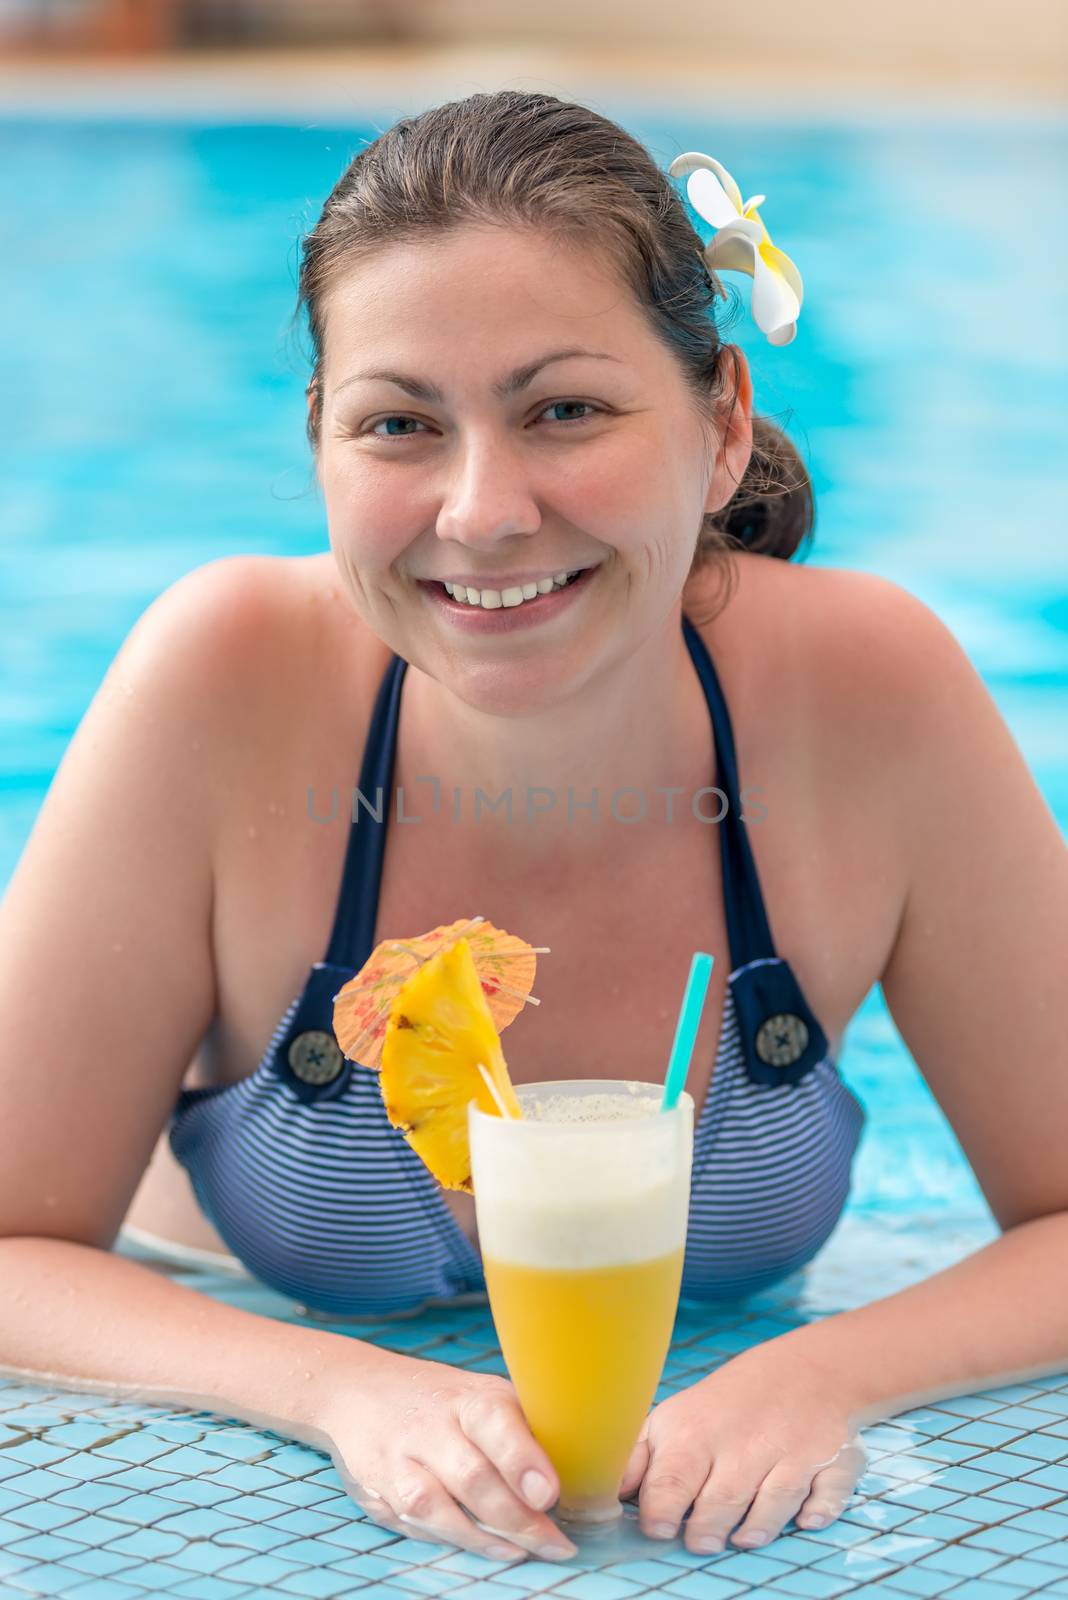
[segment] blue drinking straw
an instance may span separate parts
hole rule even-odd
[[[691,1061],[701,1014],[705,1000],[714,958],[701,951],[693,955],[689,974],[676,1028],[673,1046],[667,1072],[661,1110],[670,1112],[675,1106],[683,1090]]]

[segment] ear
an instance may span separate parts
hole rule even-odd
[[[720,405],[720,441],[715,464],[705,503],[705,513],[718,512],[731,498],[739,486],[752,454],[752,420],[753,390],[750,370],[745,356],[738,346],[731,345],[722,347],[721,360],[726,388]]]

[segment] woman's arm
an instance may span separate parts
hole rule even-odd
[[[686,1544],[758,1543],[775,1536],[792,1515],[803,1528],[823,1524],[842,1512],[863,1465],[856,1427],[941,1398],[1068,1369],[1068,855],[1057,827],[990,697],[948,630],[919,602],[882,581],[841,574],[844,611],[823,632],[835,650],[847,634],[846,609],[855,621],[848,659],[829,661],[823,703],[840,771],[864,761],[861,788],[873,797],[865,821],[885,838],[886,882],[902,888],[903,911],[881,981],[891,1013],[962,1145],[1004,1235],[945,1271],[894,1295],[791,1331],[752,1348],[655,1410],[623,1484],[626,1491],[641,1483],[642,1526],[671,1531],[693,1500]]]
[[[893,786],[908,870],[906,904],[881,984],[893,1019],[951,1124],[1004,1236],[923,1284],[787,1335],[796,1348],[844,1373],[865,1409],[883,1415],[942,1396],[1068,1368],[1068,876],[1068,852],[1054,820],[986,689],[950,634],[930,612],[902,592],[880,584],[876,665],[882,687],[880,715],[897,724],[895,770],[882,778]]]
[[[399,1532],[442,1538],[501,1559],[567,1555],[572,1548],[543,1513],[558,1490],[551,1463],[529,1433],[511,1386],[499,1378],[414,1360],[338,1335],[287,1326],[217,1303],[108,1252],[214,1009],[213,900],[217,824],[250,735],[242,693],[261,656],[277,648],[280,586],[269,564],[236,558],[193,572],[154,603],[126,641],[65,754],[0,908],[0,1370],[242,1418],[329,1449],[350,1490],[377,1520]]]

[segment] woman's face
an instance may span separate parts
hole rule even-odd
[[[751,399],[747,366],[727,448],[699,414],[675,359],[650,330],[630,292],[595,255],[530,231],[471,225],[433,240],[390,246],[353,269],[334,286],[326,304],[323,397],[318,465],[334,558],[360,615],[390,647],[475,706],[509,715],[547,709],[629,654],[673,613],[688,574],[703,513],[726,504],[749,458]],[[562,588],[553,586],[558,574],[577,574]]]

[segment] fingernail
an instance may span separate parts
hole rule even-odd
[[[494,1544],[485,1547],[482,1553],[486,1558],[495,1561],[513,1561],[522,1556],[523,1552],[504,1545]]]
[[[817,1513],[806,1515],[801,1526],[810,1529],[818,1529],[827,1525],[828,1520],[826,1516]]]
[[[768,1540],[768,1534],[760,1530],[749,1530],[737,1536],[736,1542],[740,1545],[755,1547],[765,1544]]]
[[[676,1532],[676,1528],[674,1524],[664,1522],[661,1522],[650,1525],[648,1532],[651,1537],[661,1539],[669,1539],[674,1537]]]
[[[551,1483],[539,1471],[529,1470],[522,1477],[520,1487],[522,1495],[529,1505],[537,1510],[543,1510],[549,1505],[554,1497]]]
[[[566,1547],[553,1544],[545,1544],[537,1548],[537,1553],[543,1560],[558,1561],[568,1559],[577,1553],[577,1547],[572,1546]]]
[[[703,1536],[693,1539],[693,1548],[696,1553],[718,1553],[724,1549],[723,1540],[713,1536]]]

